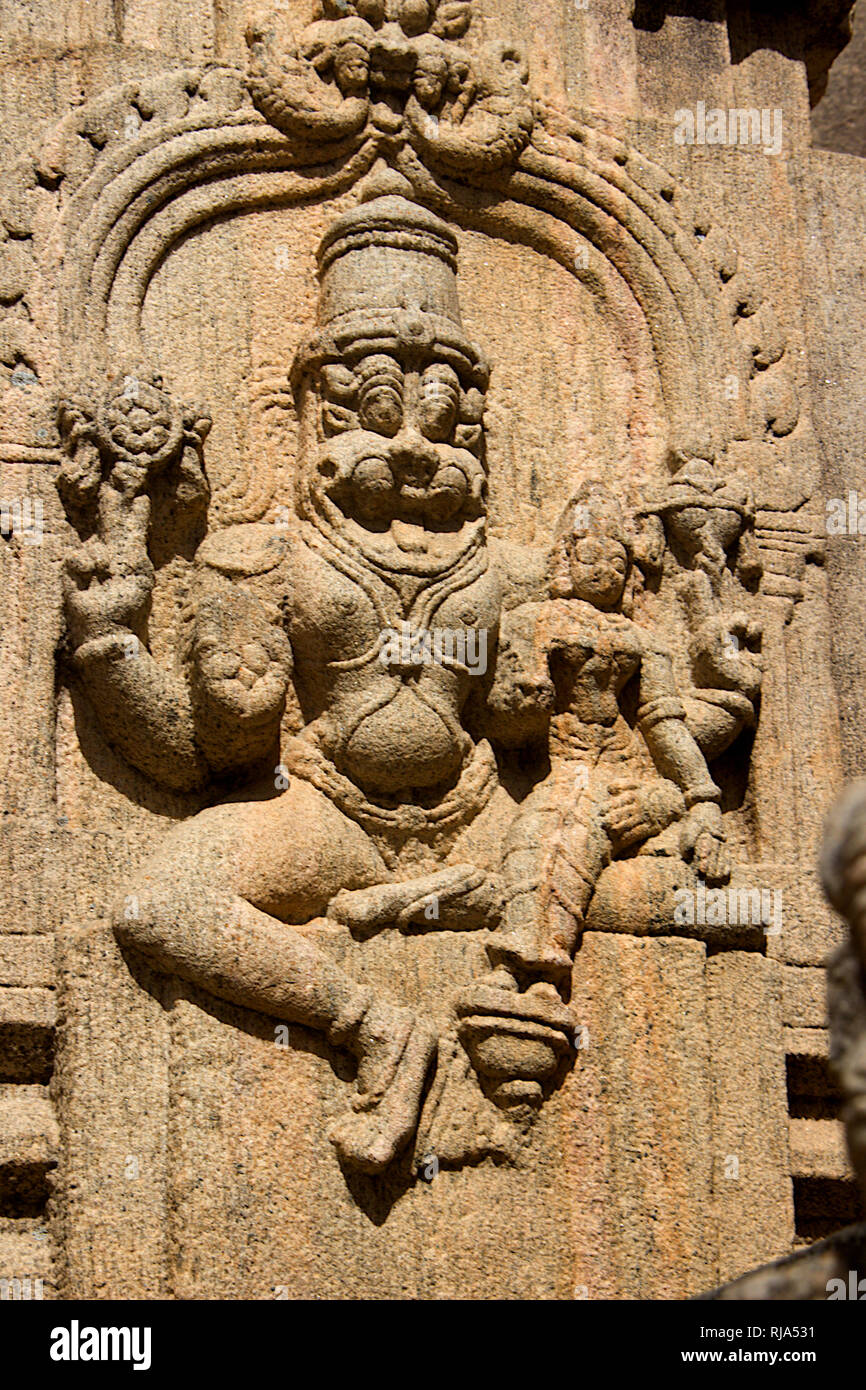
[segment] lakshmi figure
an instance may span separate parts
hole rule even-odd
[[[632,852],[679,820],[679,851],[709,883],[724,881],[730,873],[718,789],[713,781],[705,758],[686,721],[686,711],[675,686],[671,657],[660,640],[625,614],[635,549],[619,505],[599,486],[588,483],[567,507],[558,528],[550,599],[535,614],[536,646],[547,666],[555,693],[550,728],[550,774],[525,800],[507,838],[504,856],[506,908],[503,924],[487,950],[493,961],[510,972],[558,979],[569,974],[591,897],[602,872],[614,858]]]

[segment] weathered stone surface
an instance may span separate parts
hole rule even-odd
[[[800,1177],[828,1177],[832,1179],[844,1179],[853,1175],[845,1146],[844,1133],[840,1125],[832,1121],[817,1119],[792,1119],[790,1128],[791,1170],[794,1175]]]
[[[55,982],[55,945],[53,939],[47,936],[17,936],[7,935],[0,938],[0,969],[4,983],[11,987],[52,987]]]
[[[720,1301],[826,1301],[832,1296],[840,1300],[858,1296],[858,1288],[866,1268],[865,1232],[862,1224],[844,1228],[830,1239],[815,1243],[810,1249],[798,1252],[764,1269],[751,1272],[731,1283],[702,1297]]]
[[[5,1281],[1,1288],[3,1301],[26,1301],[39,1300],[56,1296],[55,1270],[48,1228],[36,1218],[0,1218],[0,1267],[5,1272],[0,1277]]]
[[[794,1215],[789,1177],[790,1163],[783,1038],[781,972],[777,963],[735,952],[713,956],[707,963],[709,1038],[709,1070],[713,1095],[713,1187],[720,1238],[719,1275],[730,1279],[775,1255],[784,1253],[794,1236]]]
[[[168,1296],[165,1272],[169,1234],[165,1188],[166,1154],[169,1138],[165,1099],[168,1067],[168,1026],[163,1007],[129,976],[107,924],[93,921],[61,930],[58,945],[64,1030],[55,1079],[55,1093],[64,1129],[64,1143],[56,1186],[63,1194],[54,1228],[62,1251],[61,1297],[150,1299]]]
[[[571,1191],[576,1296],[590,1298],[680,1298],[701,1291],[716,1268],[718,1232],[712,1208],[714,1155],[709,1145],[695,1145],[694,1135],[713,1133],[705,974],[705,951],[702,943],[640,940],[588,932],[579,953],[574,1006],[585,1030],[578,1085],[574,1086],[569,1147],[574,1182]]]
[[[782,997],[783,1023],[788,1027],[796,1028],[805,1027],[825,1028],[828,1022],[826,973],[818,967],[782,967]]]

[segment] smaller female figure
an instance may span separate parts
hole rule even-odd
[[[624,613],[634,557],[633,543],[619,506],[598,486],[589,483],[568,506],[558,529],[550,599],[538,607],[535,622],[537,656],[546,663],[555,694],[550,737],[550,775],[526,798],[506,840],[503,868],[507,903],[503,923],[487,946],[491,960],[512,974],[555,979],[569,973],[589,905],[601,872],[609,863],[680,821],[679,851],[709,884],[724,881],[731,872],[722,823],[719,788],[713,782],[704,756],[686,722],[686,712],[676,690],[671,658],[663,644]]]

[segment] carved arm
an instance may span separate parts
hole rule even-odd
[[[215,777],[255,764],[274,748],[292,667],[291,652],[276,611],[271,613],[237,585],[201,565],[197,569],[198,589],[188,611],[188,639],[184,667],[176,672],[162,668],[147,647],[147,625],[155,579],[149,548],[152,492],[165,478],[178,508],[190,522],[201,516],[208,491],[200,451],[210,422],[202,413],[179,406],[166,393],[159,378],[128,377],[95,406],[86,400],[62,404],[61,424],[70,458],[59,480],[69,513],[92,531],[91,537],[67,557],[63,579],[70,651],[105,736],[129,763],[164,787],[183,792],[198,790]]]
[[[742,609],[719,611],[712,600],[705,575],[691,574],[680,588],[691,630],[688,648],[694,687],[683,694],[687,720],[696,740],[709,761],[719,757],[735,740],[744,728],[754,726],[763,677],[763,665],[760,653],[762,634],[760,623]]]
[[[670,654],[654,643],[644,651],[639,678],[638,725],[659,771],[682,790],[688,814],[683,824],[681,846],[685,857],[694,859],[696,870],[709,881],[727,879],[730,867],[724,840],[719,789],[711,778],[705,757],[686,721],[686,712],[677,692]]]
[[[175,791],[190,791],[206,783],[209,768],[196,745],[190,696],[185,682],[161,669],[147,649],[144,637],[155,577],[145,544],[151,504],[148,496],[127,497],[107,487],[101,499],[102,535],[113,534],[115,545],[94,537],[67,558],[64,576],[64,595],[73,663],[80,675],[107,740],[139,771]]]

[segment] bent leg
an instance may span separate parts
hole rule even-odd
[[[507,835],[503,858],[506,905],[503,929],[492,937],[487,951],[493,964],[542,976],[558,977],[570,974],[573,958],[588,906],[600,875],[610,857],[609,839],[598,821],[598,806],[590,788],[575,795],[571,777],[552,776],[528,797]]]
[[[323,1033],[333,1045],[346,1048],[359,1058],[357,1116],[342,1122],[333,1138],[345,1161],[374,1172],[387,1165],[415,1130],[424,1080],[435,1048],[436,1036],[407,1009],[373,997],[303,933],[263,909],[260,903],[306,899],[309,906],[328,899],[335,884],[374,882],[385,870],[358,827],[347,821],[342,842],[334,837],[336,810],[327,802],[309,814],[319,794],[304,786],[296,799],[288,795],[265,802],[229,804],[206,811],[175,830],[143,872],[135,891],[137,915],[119,911],[114,926],[120,941],[140,952],[161,972],[175,974],[219,998]],[[316,841],[322,833],[328,837],[320,852]],[[315,915],[296,926],[312,925]]]

